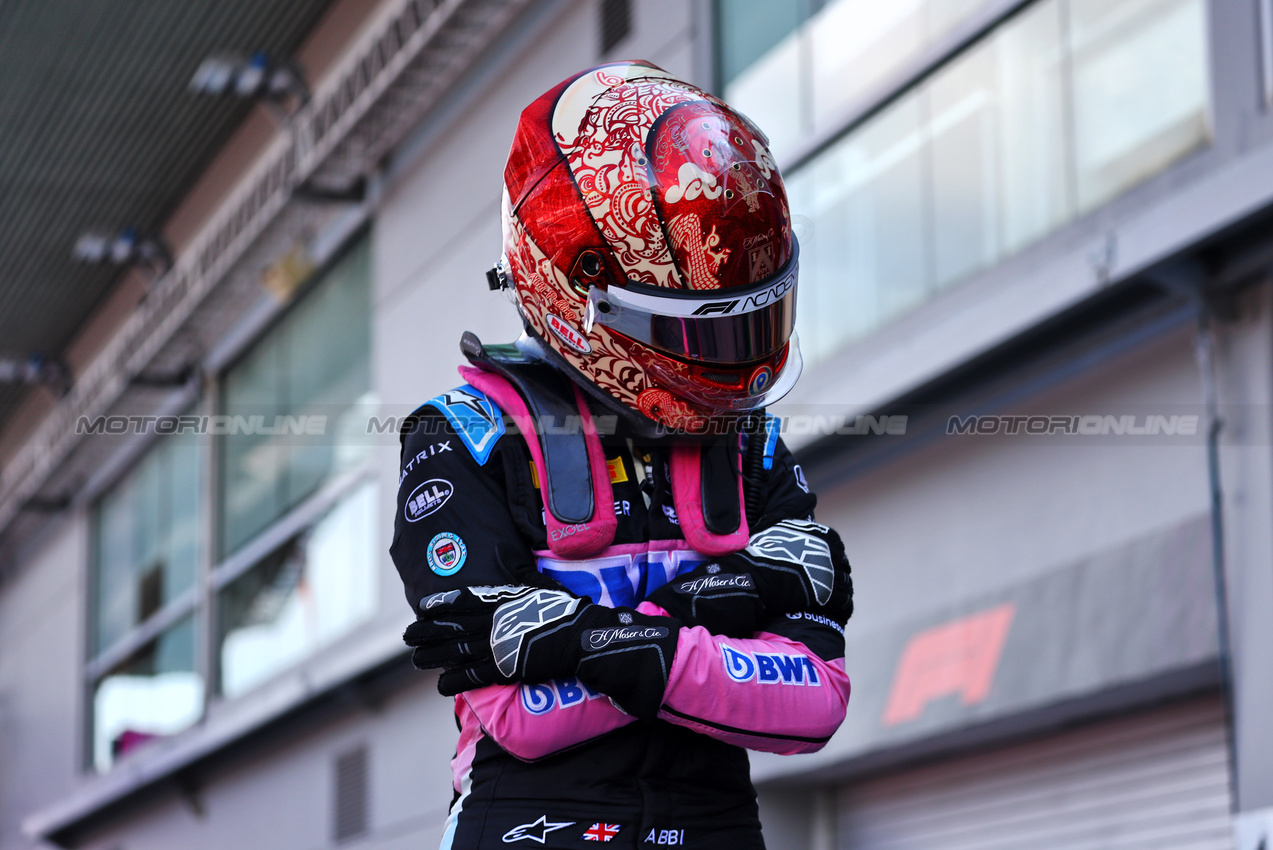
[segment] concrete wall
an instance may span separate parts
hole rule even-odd
[[[820,495],[818,518],[839,528],[854,559],[857,597],[862,601],[851,628],[875,628],[1032,578],[1048,570],[1207,512],[1205,453],[1200,435],[1184,445],[1133,437],[1068,438],[943,435],[912,453]],[[1116,359],[1103,362],[1062,385],[1022,399],[1001,414],[1114,415],[1181,409],[1199,414],[1201,394],[1190,328],[1183,328]]]
[[[1204,529],[1209,505],[1203,425],[1193,438],[972,436],[954,435],[873,438],[913,442],[915,449],[819,493],[818,519],[839,529],[854,567],[856,613],[847,628],[849,672],[857,691],[846,726],[819,755],[794,759],[758,755],[752,760],[757,779],[770,780],[837,763],[902,739],[862,712],[880,713],[902,651],[892,633],[914,634],[917,623],[939,623],[1021,593],[1028,587],[1062,575],[1076,564],[1109,561],[1127,569],[1125,547],[1182,526]],[[997,414],[1113,415],[1167,411],[1200,413],[1200,385],[1191,327],[1181,327],[1119,356],[1103,361],[1044,391],[1028,394]],[[1201,589],[1200,610],[1210,612],[1209,552],[1203,538],[1189,570],[1192,583]],[[1214,616],[1196,622],[1189,659],[1214,653]],[[1127,592],[1121,585],[1145,579],[1131,574],[1116,578],[1108,568],[1088,571],[1087,581],[1109,582],[1097,595]],[[1100,648],[1083,644],[1066,648],[1071,668],[1076,659],[1101,655]],[[945,728],[989,719],[971,710],[949,715]],[[1075,683],[1127,676],[1133,665],[1073,679]],[[1097,641],[1110,636],[1092,625],[1067,639]],[[1046,607],[1075,604],[1068,592],[1041,604]],[[1008,673],[1014,647],[1004,649],[1002,673]],[[1066,675],[1057,670],[1054,685],[1064,690]],[[919,725],[915,737],[933,733],[934,727]],[[1148,600],[1160,589],[1150,584],[1141,598]],[[1021,617],[1028,611],[1023,600],[1017,600]],[[1146,672],[1158,659],[1144,658]]]
[[[10,849],[34,847],[19,830],[21,820],[32,810],[69,792],[75,785],[82,765],[80,724],[82,649],[85,632],[84,574],[87,551],[87,523],[82,516],[61,524],[41,543],[0,591],[0,848]]]
[[[344,717],[295,733],[286,731],[204,775],[186,794],[169,791],[129,809],[95,833],[87,848],[142,850],[222,850],[227,847],[260,850],[323,848],[332,845],[334,758],[361,744],[368,748],[370,810],[368,833],[342,846],[391,850],[437,846],[451,796],[446,743],[449,710],[437,711],[441,699],[432,689],[432,678],[421,674],[417,684],[395,694],[384,703],[350,711]]]

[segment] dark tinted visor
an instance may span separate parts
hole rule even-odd
[[[632,284],[625,288],[613,287],[609,290],[590,289],[585,325],[588,330],[597,323],[667,354],[690,359],[725,364],[747,363],[772,356],[784,346],[794,330],[798,257],[795,253],[778,273],[751,287],[701,291],[668,290]]]

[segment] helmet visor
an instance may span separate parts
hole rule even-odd
[[[709,383],[694,379],[684,371],[671,368],[671,361],[654,361],[647,365],[655,383],[680,398],[722,413],[739,413],[752,411],[777,402],[791,391],[801,374],[803,366],[797,335],[793,333],[789,341],[786,357],[763,389],[750,389],[746,391],[713,386]]]
[[[670,290],[630,283],[627,287],[592,288],[589,292],[585,324],[586,332],[598,323],[663,353],[692,360],[732,365],[765,359],[781,350],[793,333],[795,319],[797,258],[796,252],[778,273],[746,289],[695,291]]]

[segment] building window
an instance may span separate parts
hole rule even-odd
[[[1094,207],[1155,173],[1207,138],[1208,98],[1207,52],[1205,41],[1205,4],[1200,0],[1067,0],[1069,44],[1072,60],[1077,205],[1083,209]]]
[[[719,63],[726,101],[754,119],[769,136],[772,150],[780,160],[812,135],[834,129],[846,111],[890,83],[890,78],[968,21],[995,0],[787,0],[718,0]]]
[[[895,76],[957,30],[971,26],[985,0],[918,0],[893,5],[850,0],[765,3],[761,0],[719,0],[722,69],[726,99],[755,119],[770,136],[779,160],[816,138],[827,138],[870,103],[893,97],[890,102],[785,176],[798,236],[801,240],[802,283],[798,325],[807,359],[826,357],[848,340],[863,336],[951,284],[1008,256],[1166,168],[1178,158],[1210,142],[1205,0],[1041,0],[1024,8],[899,95]],[[759,3],[773,20],[760,30],[743,12]]]
[[[600,0],[599,15],[599,54],[604,55],[619,45],[630,35],[632,26],[632,0]]]
[[[249,569],[228,581],[218,598],[218,630],[220,690],[227,697],[237,697],[329,643],[375,612],[375,563],[376,487],[367,481],[337,500],[320,518]]]
[[[338,474],[353,468],[366,459],[366,441],[342,440],[370,399],[370,250],[365,241],[341,258],[300,302],[224,375],[221,410],[235,423],[244,424],[222,436],[219,499],[221,555],[228,556]]]
[[[364,239],[334,263],[217,383],[204,405],[216,412],[212,431],[161,436],[129,474],[100,499],[94,512],[90,645],[87,675],[91,707],[93,767],[104,772],[122,755],[154,738],[175,734],[202,718],[209,698],[239,697],[344,634],[375,612],[375,499],[367,440],[358,438],[373,400],[370,377],[370,266],[368,241]],[[209,671],[218,671],[219,688],[208,694]],[[217,460],[211,488],[206,479],[213,455]]]
[[[203,549],[202,482],[205,448],[198,436],[187,434],[163,436],[142,462],[97,505],[91,606],[89,682],[92,723],[92,764],[104,771],[116,758],[155,737],[172,734],[193,724],[203,713],[204,681],[197,671],[192,611],[196,608],[195,584]]]

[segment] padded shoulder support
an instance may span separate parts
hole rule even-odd
[[[569,379],[549,364],[530,359],[513,345],[483,346],[475,335],[466,332],[461,344],[463,353],[474,365],[500,375],[510,382],[526,402],[528,410],[537,426],[537,439],[544,458],[543,485],[546,505],[556,519],[565,524],[586,523],[594,517],[594,496],[582,421]]]

